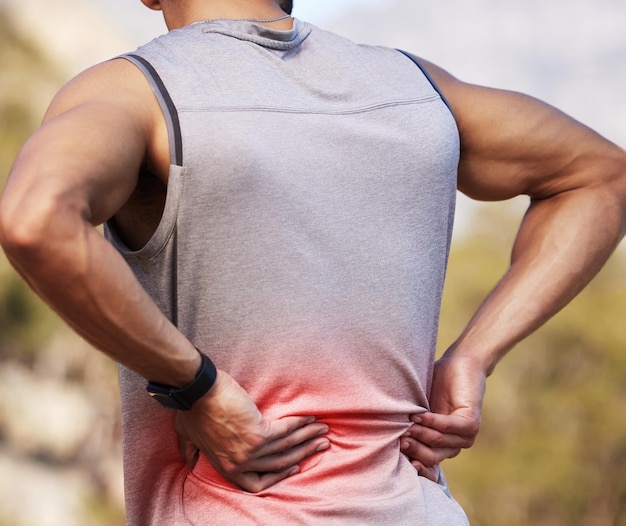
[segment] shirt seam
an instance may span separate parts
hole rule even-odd
[[[441,101],[440,95],[436,94],[431,96],[417,99],[401,100],[358,107],[339,110],[310,109],[300,108],[290,108],[275,106],[216,106],[190,107],[182,106],[178,108],[179,112],[193,113],[212,112],[222,112],[226,113],[231,112],[266,112],[296,114],[315,114],[338,115],[347,115],[371,112],[394,107],[415,105]]]

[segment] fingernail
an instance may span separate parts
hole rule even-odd
[[[325,450],[329,448],[330,444],[328,441],[322,443],[317,447],[316,452],[320,452]]]
[[[420,424],[422,421],[421,417],[417,416],[412,416],[411,419],[412,422],[416,424]]]
[[[321,435],[328,433],[330,427],[326,426],[325,427],[321,429],[318,433],[318,436]]]
[[[401,441],[401,446],[400,444],[401,450],[405,450],[409,448],[409,443],[406,441]]]
[[[297,474],[300,472],[300,468],[301,467],[297,466],[295,467],[289,471],[287,476],[292,476]]]

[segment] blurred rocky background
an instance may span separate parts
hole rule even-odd
[[[90,348],[62,324],[24,285],[0,253],[0,526],[51,526],[120,525],[124,524],[119,415],[119,399],[115,366]],[[127,43],[111,29],[91,6],[79,1],[56,2],[53,7],[34,0],[19,3],[0,1],[0,182],[3,186],[11,163],[19,147],[38,125],[50,99],[66,80],[99,55],[112,54]],[[82,34],[74,29],[82,26],[75,21],[85,23]]]
[[[482,432],[475,447],[444,466],[453,491],[476,526],[626,526],[626,253],[623,245],[588,289],[565,310],[505,359],[489,382]],[[118,395],[115,366],[71,333],[23,284],[0,253],[0,526],[123,525],[123,509]],[[528,92],[567,111],[622,146],[626,146],[626,4],[617,0],[513,0],[506,2],[491,0],[428,2],[421,0],[344,1],[326,15],[323,25],[359,41],[402,47],[437,63],[469,81]],[[0,0],[0,186],[20,145],[37,126],[53,93],[74,74],[91,64],[131,49],[163,29],[162,23],[135,0],[112,0],[104,4],[91,0]],[[440,351],[450,344],[506,267],[515,229],[527,203],[520,199],[505,203],[476,206],[461,198],[442,316]],[[301,5],[315,0],[296,0]]]

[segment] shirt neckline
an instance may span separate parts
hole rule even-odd
[[[299,46],[309,35],[312,29],[310,25],[295,18],[294,17],[292,29],[285,30],[273,28],[260,23],[243,20],[232,20],[222,19],[203,22],[197,22],[182,29],[199,31],[204,34],[221,34],[241,40],[255,43],[269,49],[288,50]]]

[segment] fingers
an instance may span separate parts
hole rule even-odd
[[[298,445],[283,452],[251,459],[243,465],[224,470],[218,465],[213,465],[220,473],[246,491],[253,493],[258,493],[283,480],[300,472],[299,463],[310,456],[328,449],[331,443],[325,438],[318,438]]]
[[[406,435],[433,448],[468,448],[472,446],[475,440],[475,435],[469,434],[459,434],[447,432],[443,432],[437,429],[418,424],[414,424],[409,429]],[[467,430],[458,430],[464,433]]]
[[[259,456],[271,455],[289,450],[319,436],[326,434],[329,430],[328,425],[307,419],[305,424],[297,425],[297,421],[284,423],[282,418],[281,420],[274,421],[269,424],[270,430],[267,441],[258,451]],[[318,445],[328,440],[317,440]],[[286,423],[288,427],[284,427]]]
[[[414,428],[415,432],[419,431],[420,425],[425,434],[429,428],[447,436],[458,436],[473,440],[469,446],[459,446],[462,447],[470,447],[479,432],[481,420],[479,413],[464,408],[457,410],[452,414],[423,413],[411,416],[411,421],[415,424]]]
[[[293,475],[299,473],[300,469],[296,466],[282,472],[276,473],[265,473],[249,472],[243,473],[232,478],[233,482],[246,491],[250,493],[258,493]]]
[[[412,461],[412,465],[417,469],[418,475],[426,478],[436,483],[439,482],[440,476],[440,469],[439,465],[435,465],[430,467],[423,466],[420,462],[416,461]]]
[[[251,460],[248,464],[249,468],[255,472],[270,473],[282,473],[298,466],[298,464],[307,458],[329,448],[330,444],[329,440],[324,437],[319,437],[304,442],[278,453],[261,456]]]
[[[299,463],[308,458],[329,448],[331,442],[326,438],[318,435],[328,432],[328,426],[322,424],[297,430],[295,436],[288,436],[274,442],[273,446],[267,449],[278,451],[271,454],[263,454],[258,453],[243,464],[237,466],[233,465],[226,469],[219,465],[214,465],[219,472],[244,490],[251,493],[257,493],[266,489],[283,480],[300,472]],[[301,442],[302,437],[307,437],[313,433],[313,438]],[[295,445],[286,447],[293,441]]]
[[[436,482],[439,477],[439,464],[445,460],[453,458],[459,455],[462,449],[468,448],[473,445],[480,426],[480,419],[470,415],[461,409],[457,414],[449,415],[444,415],[432,413],[422,413],[411,417],[413,424],[399,442],[401,450],[418,470],[420,475]]]
[[[254,481],[255,487],[269,485],[299,472],[298,464],[307,458],[329,448],[331,442],[324,436],[329,430],[328,424],[312,422],[310,418],[297,417],[285,422],[279,420],[270,422],[270,436],[276,436],[287,431],[288,434],[268,442],[254,453],[245,464],[247,482]]]
[[[267,435],[267,441],[271,442],[275,440],[282,439],[291,435],[298,430],[305,429],[310,426],[320,425],[316,423],[316,418],[311,416],[290,416],[271,421],[267,421],[268,428]]]
[[[462,448],[454,447],[431,447],[410,437],[403,437],[401,440],[401,451],[416,463],[418,467],[429,468],[439,464],[445,460],[453,458],[460,454]]]
[[[291,434],[268,444],[264,450],[273,452],[260,455],[246,463],[246,467],[249,471],[238,474],[231,475],[231,479],[243,489],[252,493],[258,493],[283,480],[300,472],[299,463],[316,454],[326,450],[330,447],[330,441],[322,435],[328,432],[328,426],[324,424],[310,424],[296,430]]]

